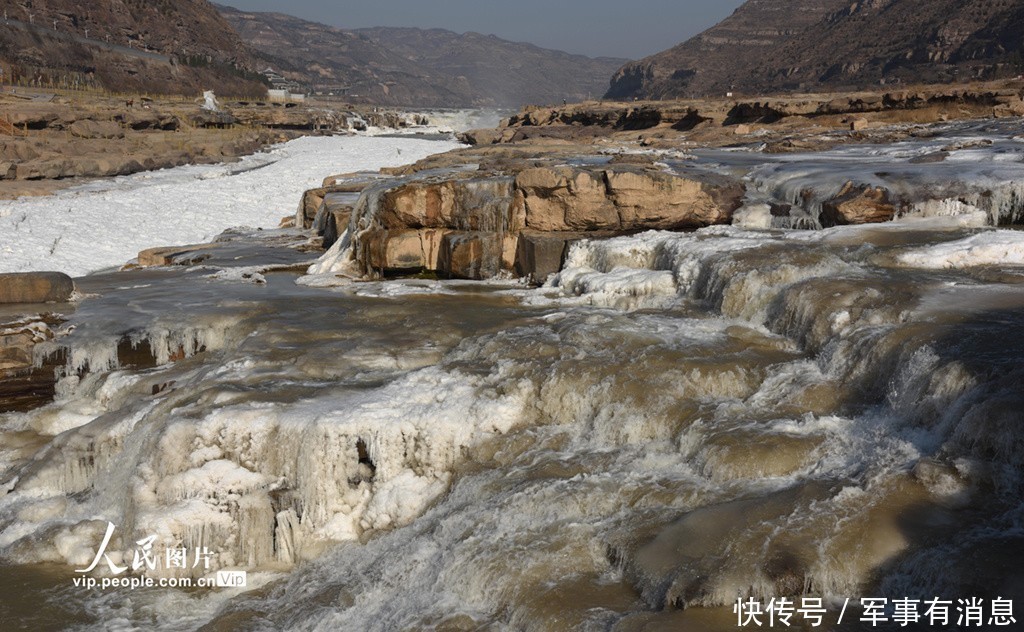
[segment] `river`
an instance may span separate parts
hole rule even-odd
[[[294,231],[244,231],[212,250],[199,266],[95,273],[78,280],[85,299],[63,325],[67,370],[55,403],[32,412],[0,415],[0,551],[4,559],[1,617],[33,629],[293,630],[736,630],[736,599],[821,599],[827,629],[859,629],[860,609],[838,624],[849,598],[980,599],[1024,599],[1024,509],[1020,495],[1024,454],[1024,233],[983,227],[992,209],[980,213],[918,218],[874,226],[803,230],[764,226],[717,227],[690,233],[658,232],[574,245],[564,270],[539,289],[511,280],[472,282],[408,279],[319,288],[297,283],[314,258]],[[246,570],[246,588],[82,588],[75,579],[131,576],[130,565],[155,559],[149,578],[199,578],[223,570]],[[766,164],[751,191],[769,191],[767,171],[786,169]],[[170,563],[175,550],[185,550],[186,568]],[[96,556],[110,528],[109,559]]]

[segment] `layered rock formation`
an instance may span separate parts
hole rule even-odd
[[[23,316],[8,322],[0,321],[0,413],[15,411],[27,411],[51,401],[54,395],[56,381],[55,370],[64,360],[63,356],[46,359],[37,367],[35,360],[35,347],[41,343],[54,338],[53,328],[62,321],[59,316],[47,313],[33,316]]]
[[[373,181],[357,176],[307,193],[297,219],[324,236],[326,248],[348,229],[354,259],[362,275],[387,276],[428,271],[449,278],[481,279],[497,276],[504,272],[542,280],[560,267],[568,243],[587,238],[601,238],[655,229],[679,230],[728,223],[741,203],[744,187],[730,178],[701,174],[681,175],[639,165],[587,166],[534,166],[525,161],[502,170],[480,174],[454,170],[445,175],[414,175]],[[352,192],[360,188],[363,192],[353,204]],[[318,203],[317,211],[311,220],[309,210]]]
[[[319,92],[332,93],[354,102],[369,102],[386,105],[446,107],[490,106],[517,107],[529,103],[555,103],[564,100],[577,101],[604,93],[608,77],[624,60],[605,58],[594,59],[473,33],[459,34],[442,29],[386,28],[346,30],[275,13],[249,13],[220,5],[220,12],[258,52],[263,61],[288,77]]]
[[[558,107],[527,107],[506,120],[496,129],[472,130],[461,135],[462,139],[471,145],[489,145],[541,139],[571,141],[592,140],[601,136],[633,140],[640,131],[645,142],[655,143],[659,140],[698,140],[703,143],[726,144],[737,141],[735,137],[790,129],[806,131],[810,125],[863,132],[871,127],[899,123],[924,123],[982,117],[1015,117],[1024,115],[1024,81],[982,83],[955,87],[927,86],[906,90],[825,93],[770,97],[689,99],[628,104],[610,102],[574,104]],[[771,151],[807,149],[806,145],[794,144],[792,139],[775,142],[771,133],[765,140],[772,142]]]
[[[980,0],[864,0],[853,2],[838,0],[749,0],[718,25],[671,49],[626,65],[614,75],[607,97],[618,99],[658,99],[699,96],[732,92],[750,94],[823,88],[852,89],[887,83],[936,83],[1013,76],[1022,72],[1024,6],[1020,2]]]
[[[478,130],[462,135],[473,147],[430,157],[415,164],[371,174],[348,174],[327,179],[322,187],[306,192],[294,224],[315,230],[325,248],[334,248],[321,272],[373,278],[429,272],[444,277],[477,279],[509,274],[541,281],[560,269],[570,243],[653,230],[681,231],[735,223],[750,228],[825,228],[839,225],[881,223],[906,215],[983,213],[992,224],[1016,223],[1024,214],[1010,168],[996,186],[945,166],[933,168],[955,152],[992,148],[973,159],[982,161],[981,169],[997,169],[1001,163],[993,140],[970,138],[953,143],[930,143],[927,139],[950,131],[928,125],[985,117],[993,123],[955,123],[960,130],[1014,129],[1012,120],[996,121],[1024,113],[1023,86],[1009,81],[952,88],[934,85],[913,91],[865,92],[753,100],[715,99],[638,104],[591,103],[552,108],[527,107],[492,130]],[[917,143],[919,151],[879,155],[878,146]],[[862,162],[849,159],[850,151],[860,152]]]

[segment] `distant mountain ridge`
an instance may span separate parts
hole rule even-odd
[[[257,53],[260,59],[288,78],[320,91],[340,93],[352,100],[388,105],[445,107],[486,106],[517,107],[523,105],[576,101],[599,96],[606,90],[608,76],[626,60],[611,58],[591,58],[473,33],[460,34],[441,29],[394,28],[342,29],[278,13],[252,13],[217,5],[219,11]]]
[[[620,99],[660,99],[714,95],[734,90],[745,93],[861,88],[884,83],[927,83],[996,78],[1019,74],[1024,68],[1024,0],[749,0],[721,23],[671,49],[625,65],[614,74],[606,97]]]

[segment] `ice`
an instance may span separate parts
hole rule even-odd
[[[856,595],[894,574],[942,567],[915,561],[922,548],[940,558],[968,519],[991,541],[1020,524],[1021,417],[1021,295],[1014,270],[934,270],[928,263],[962,255],[1011,263],[1020,242],[1013,231],[978,231],[979,212],[973,213],[810,232],[717,227],[689,233],[656,232],[573,245],[564,270],[539,291],[510,284],[410,280],[362,283],[346,278],[341,246],[313,270],[344,285],[329,292],[293,283],[295,272],[267,273],[261,286],[176,269],[118,273],[116,287],[78,307],[76,330],[64,338],[73,357],[80,346],[99,371],[123,327],[177,361],[142,370],[128,368],[70,377],[59,404],[0,418],[0,438],[35,432],[43,446],[6,455],[0,502],[0,548],[15,563],[87,564],[108,519],[136,540],[155,532],[164,546],[202,544],[218,551],[216,566],[288,573],[277,585],[226,601],[222,593],[144,592],[73,596],[92,610],[122,617],[127,628],[264,627],[268,629],[549,629],[609,629],[635,615],[658,617],[676,607],[727,606],[738,596]],[[969,554],[952,551],[948,564],[970,566]],[[121,329],[97,325],[116,311]],[[125,536],[114,554],[129,555],[132,540]],[[950,581],[952,596],[976,584]],[[917,578],[901,596],[931,584]],[[954,513],[971,500],[970,516]]]
[[[964,268],[975,266],[1017,266],[1024,265],[1024,232],[999,230],[985,232],[959,240],[918,249],[899,255],[898,260],[905,265],[919,268],[936,269]]]
[[[1008,139],[1007,131],[1015,131],[1011,123],[994,124],[968,123],[945,131],[951,134],[884,145],[851,145],[820,152],[750,157],[737,162],[735,156],[721,151],[700,152],[726,166],[737,164],[749,167],[746,204],[737,214],[735,224],[753,228],[764,227],[818,229],[824,202],[835,196],[848,184],[886,189],[899,215],[923,216],[948,215],[981,211],[987,214],[990,226],[1017,220],[1024,211],[1024,166],[1019,143]],[[786,217],[772,217],[765,205],[792,206]],[[943,155],[943,160],[935,162],[914,161],[926,155]]]
[[[208,242],[229,227],[242,226],[275,228],[283,217],[294,214],[295,205],[304,190],[315,187],[328,175],[400,165],[459,146],[454,142],[411,138],[353,136],[349,137],[303,137],[226,165],[191,166],[132,175],[77,187],[47,197],[0,201],[0,272],[56,270],[76,276],[126,263],[145,248]]]

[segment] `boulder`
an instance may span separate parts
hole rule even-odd
[[[839,225],[878,223],[890,221],[896,216],[897,209],[890,199],[889,193],[886,189],[861,185],[857,185],[852,182],[847,182],[838,194],[823,204],[820,220],[823,227],[829,227]]]
[[[464,132],[457,135],[458,140],[464,143],[475,146],[480,145],[487,145],[494,144],[500,141],[502,137],[503,130],[499,129],[477,129]]]
[[[867,129],[869,124],[868,120],[864,118],[858,118],[850,121],[850,127],[851,131],[861,131]]]
[[[86,139],[117,139],[124,138],[125,134],[123,129],[117,122],[109,121],[77,120],[68,127],[69,132],[76,137]]]
[[[0,274],[0,304],[21,303],[38,303],[65,302],[69,300],[74,290],[74,283],[68,275],[58,272],[31,272],[27,273],[14,273]]]

